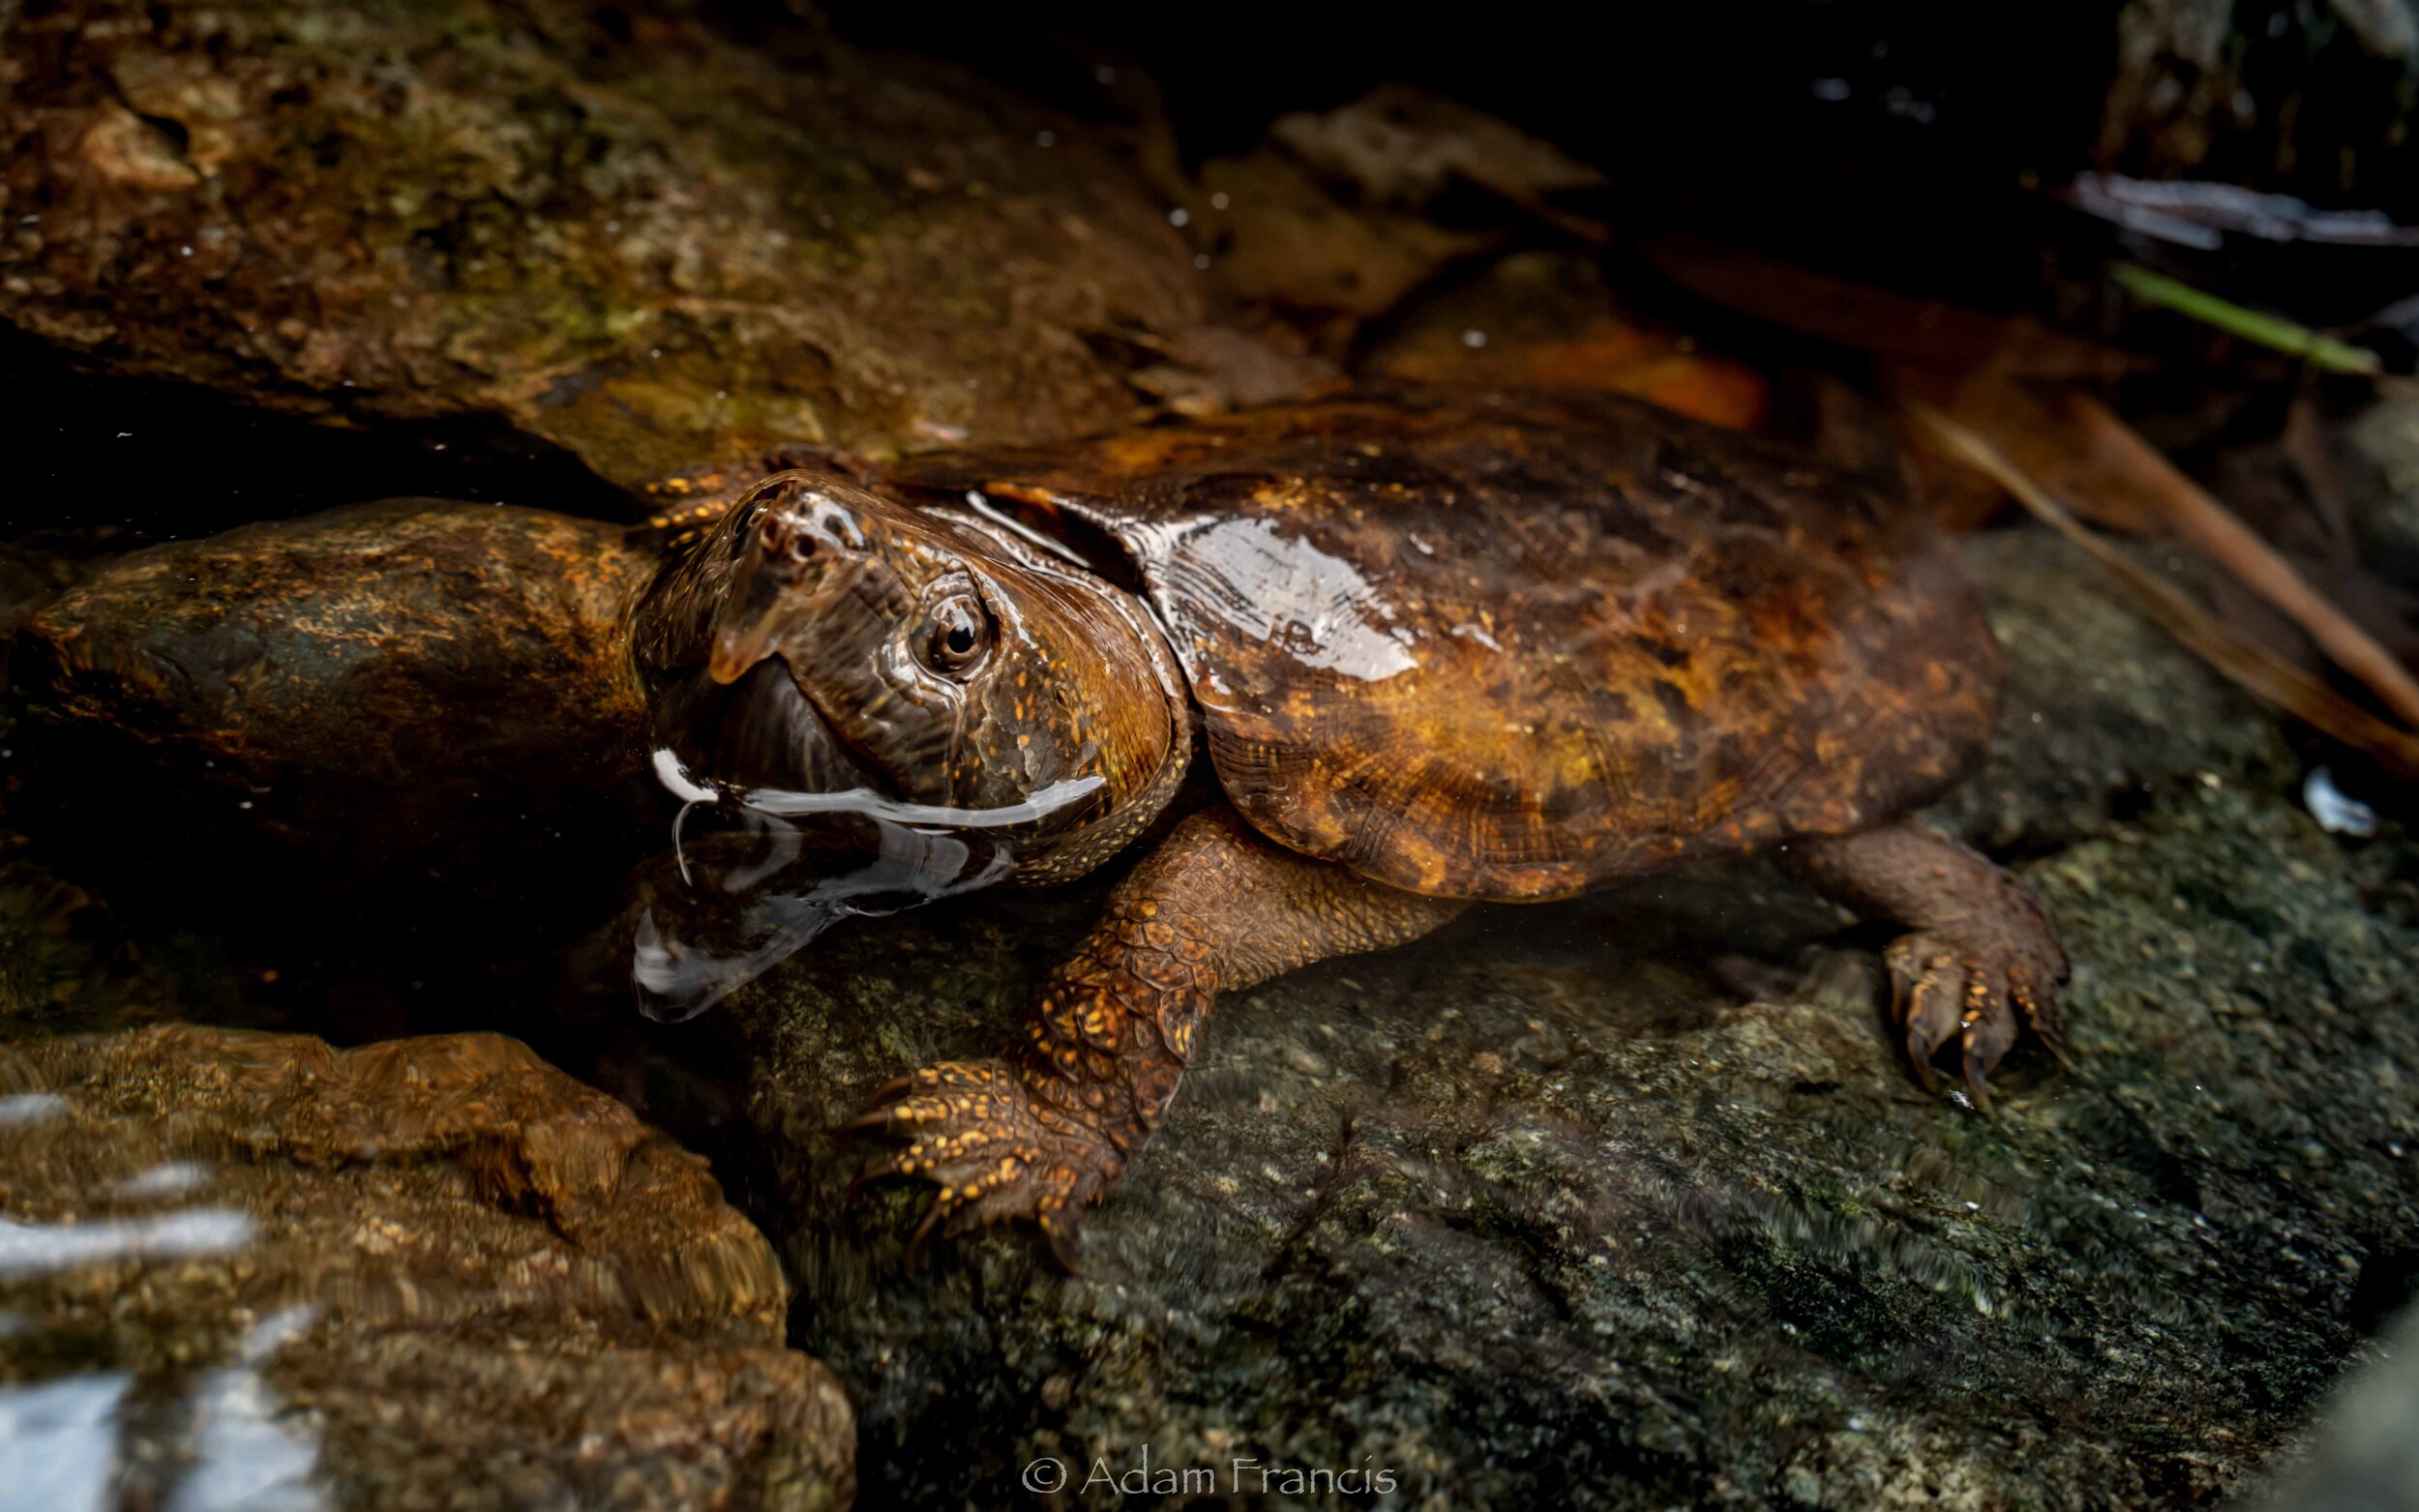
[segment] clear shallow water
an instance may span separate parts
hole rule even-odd
[[[1084,800],[1101,785],[1095,776],[1051,784],[1021,804],[984,811],[908,803],[866,789],[826,793],[734,787],[698,778],[669,750],[658,750],[652,763],[659,781],[681,806],[672,827],[671,869],[679,879],[661,920],[652,902],[642,908],[631,932],[629,975],[647,1016],[672,1023],[696,1016],[810,944],[823,930],[848,919],[877,917],[1000,884],[1016,870],[1016,833]]]

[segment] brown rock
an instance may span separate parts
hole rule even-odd
[[[656,565],[610,524],[530,510],[409,499],[356,505],[298,520],[263,521],[202,540],[166,543],[112,562],[35,610],[17,655],[16,679],[42,701],[44,717],[70,726],[105,726],[170,752],[184,764],[217,772],[261,821],[302,828],[357,828],[361,804],[439,805],[446,786],[604,786],[642,762],[643,712],[624,664],[616,623],[626,601]],[[281,795],[309,786],[343,789],[338,805],[286,813]]]
[[[1155,402],[1127,383],[1136,339],[1164,346],[1206,320],[1201,277],[1161,205],[1079,127],[964,74],[862,53],[810,31],[792,67],[725,40],[673,0],[600,12],[541,0],[481,0],[369,10],[272,0],[222,6],[82,0],[0,19],[0,318],[121,372],[193,380],[275,407],[328,418],[493,416],[564,447],[624,486],[803,441],[881,453],[956,442],[1041,438],[1121,424]]]
[[[23,1401],[125,1400],[63,1455],[113,1455],[129,1492],[184,1498],[239,1489],[253,1498],[208,1504],[514,1507],[535,1505],[838,1507],[852,1495],[853,1418],[829,1373],[783,1345],[787,1286],[765,1239],[724,1201],[702,1162],[507,1038],[479,1034],[395,1041],[339,1052],[314,1037],[171,1025],[104,1036],[35,1040],[0,1052],[0,1302],[15,1325],[0,1343],[0,1391]]]

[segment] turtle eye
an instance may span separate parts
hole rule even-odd
[[[928,611],[923,637],[923,655],[927,666],[940,674],[962,678],[972,672],[987,657],[993,637],[993,626],[976,594],[961,590],[936,602]]]

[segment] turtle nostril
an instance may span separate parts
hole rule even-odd
[[[803,521],[785,511],[767,511],[759,522],[757,532],[760,548],[768,558],[803,564],[813,555],[815,548],[813,534]]]

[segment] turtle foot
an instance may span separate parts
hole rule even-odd
[[[1987,1077],[2018,1038],[2020,1019],[2063,1061],[2058,992],[2067,975],[2067,961],[2045,921],[2029,909],[2019,917],[1991,923],[1987,928],[1919,932],[1899,937],[1885,954],[1893,984],[1894,1018],[1903,1033],[1909,1059],[1926,1085],[1938,1090],[1934,1059],[1954,1043],[1967,1094],[1979,1109],[1989,1109]]]
[[[938,1185],[936,1200],[911,1246],[918,1251],[937,1225],[945,1237],[995,1223],[1029,1220],[1036,1224],[1062,1265],[1074,1270],[1078,1230],[1090,1204],[1123,1167],[1122,1153],[1097,1130],[1037,1100],[1024,1071],[997,1058],[971,1062],[946,1062],[919,1070],[883,1089],[872,1110],[847,1126],[850,1130],[885,1132],[906,1141],[902,1147],[869,1166],[859,1183],[894,1176],[921,1177]]]

